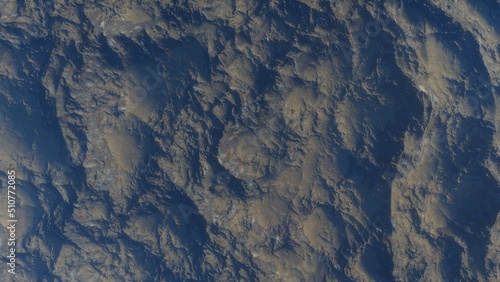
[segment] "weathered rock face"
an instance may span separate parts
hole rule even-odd
[[[364,1],[120,1],[0,1],[0,254],[8,254],[7,170],[15,169],[17,185],[16,276],[7,273],[6,263],[1,265],[0,281],[499,281],[500,211],[500,144],[496,104],[499,96],[499,1],[386,1],[368,4]]]
[[[230,174],[239,179],[246,180],[257,180],[275,175],[282,166],[284,147],[276,133],[267,128],[260,128],[254,131],[246,127],[227,126],[225,132],[218,145],[218,157],[219,163],[227,169]]]

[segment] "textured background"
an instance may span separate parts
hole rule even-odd
[[[455,281],[497,281],[499,276],[500,224],[496,219],[500,208],[500,161],[497,106],[499,86],[500,3],[494,0],[462,1],[294,1],[15,1],[5,0],[0,3],[0,217],[0,252],[2,261],[0,281]],[[6,170],[15,167],[19,185],[17,274],[14,278],[6,272]]]

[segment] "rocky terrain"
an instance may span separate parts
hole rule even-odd
[[[4,1],[0,2],[0,246],[2,261],[0,281],[492,281],[500,280],[500,160],[497,107],[500,72],[500,4],[498,0],[359,1],[351,0],[191,1]],[[15,170],[17,184],[16,275],[8,274],[7,171]]]

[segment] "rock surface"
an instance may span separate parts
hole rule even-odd
[[[319,1],[315,0],[231,1],[5,1],[0,2],[0,215],[0,247],[2,258],[0,281],[496,281],[500,279],[500,189],[500,136],[496,131],[500,117],[496,114],[500,73],[500,4],[499,0],[461,1]],[[15,277],[7,272],[7,170],[17,171],[17,252]]]

